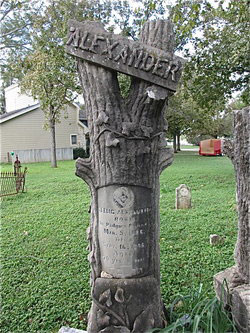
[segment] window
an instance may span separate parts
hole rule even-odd
[[[88,126],[88,120],[82,119],[80,119],[80,122],[86,126],[87,128]]]
[[[71,134],[71,145],[76,145],[77,143],[77,135],[75,134]]]

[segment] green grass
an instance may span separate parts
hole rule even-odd
[[[181,145],[181,149],[192,149],[190,150],[197,149],[198,151],[199,147],[200,146],[197,146],[189,144],[190,145]]]
[[[184,152],[175,155],[175,161],[172,167],[168,168],[161,177],[161,198],[160,202],[161,220],[161,258],[162,290],[164,299],[168,302],[175,293],[181,292],[187,294],[191,287],[197,288],[201,282],[213,295],[212,278],[214,274],[233,264],[233,252],[236,239],[235,183],[233,168],[230,161],[225,157],[203,157],[194,152]],[[175,188],[181,184],[185,184],[191,188],[193,208],[189,210],[174,210],[175,200]],[[209,244],[209,234],[218,234],[225,237],[223,244],[214,247]]]
[[[89,269],[87,258],[87,245],[85,231],[89,222],[88,212],[90,195],[86,184],[74,175],[74,161],[59,162],[59,168],[51,169],[48,163],[28,164],[27,193],[3,198],[2,206],[2,245],[1,249],[2,277],[2,316],[1,333],[56,332],[62,324],[81,329],[86,328],[86,317],[90,306]],[[161,254],[162,295],[166,304],[171,303],[177,293],[187,294],[192,289],[197,289],[202,281],[208,297],[214,296],[212,280],[214,274],[234,264],[233,253],[236,237],[235,184],[233,168],[230,161],[225,157],[201,157],[194,152],[183,152],[176,154],[174,164],[162,173],[161,180],[161,236],[160,240]],[[175,211],[175,188],[184,183],[192,188],[193,209]],[[215,233],[224,237],[224,242],[216,246],[209,246],[209,235]],[[10,166],[4,165],[2,170],[9,170]]]
[[[225,310],[223,302],[217,299],[217,297],[208,298],[202,284],[201,283],[198,290],[190,290],[188,295],[178,295],[174,300],[167,310],[167,316],[168,326],[162,329],[155,329],[151,330],[151,333],[196,333],[201,332],[210,333],[221,333],[236,332],[235,326],[231,318],[231,314]]]

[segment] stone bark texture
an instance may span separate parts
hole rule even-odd
[[[235,168],[237,189],[238,223],[238,235],[235,250],[235,261],[236,265],[226,270],[215,275],[214,280],[216,293],[219,298],[223,295],[225,303],[231,305],[233,316],[239,331],[245,333],[250,332],[250,224],[249,220],[250,214],[250,189],[249,191],[250,178],[250,108],[249,107],[234,112],[234,138],[233,142],[229,144],[228,155],[231,159]],[[228,290],[225,286],[224,280],[227,280]]]
[[[172,163],[173,154],[171,149],[166,148],[166,143],[164,138],[167,125],[163,113],[170,91],[138,79],[133,78],[128,98],[122,98],[117,78],[117,73],[90,63],[84,60],[78,59],[77,63],[87,111],[90,134],[90,159],[77,159],[76,174],[84,180],[89,186],[92,194],[91,213],[91,221],[88,233],[90,244],[89,260],[91,265],[91,280],[92,306],[89,314],[88,327],[88,333],[107,332],[135,332],[145,332],[151,328],[164,326],[163,306],[160,293],[159,236],[159,176],[162,170]],[[99,220],[100,208],[97,204],[107,199],[100,197],[104,187],[111,192],[113,188],[123,192],[130,191],[141,193],[145,190],[145,194],[150,202],[150,218],[147,223],[147,229],[136,229],[135,232],[147,230],[142,246],[147,248],[148,264],[140,272],[132,274],[121,272],[118,278],[109,272],[103,270],[102,254],[99,239]],[[171,22],[159,20],[145,23],[141,33],[140,41],[151,46],[173,53],[174,37]],[[99,23],[89,23],[95,29],[104,29]]]

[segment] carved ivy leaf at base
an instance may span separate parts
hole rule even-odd
[[[152,312],[152,308],[153,307],[149,306],[139,315],[138,315],[134,322],[132,333],[145,332],[150,329],[154,327],[154,317]]]
[[[96,317],[99,327],[104,327],[110,325],[110,316],[109,316],[102,311],[103,310],[98,309],[97,312]]]
[[[131,332],[127,327],[123,326],[111,326],[107,327],[98,332],[99,333],[129,333]],[[139,333],[138,331],[137,333]]]
[[[105,290],[99,297],[99,302],[102,304],[106,304],[109,308],[112,304],[111,297],[111,290],[109,289]]]
[[[115,294],[115,300],[119,303],[124,303],[125,300],[124,295],[124,290],[122,288],[118,287]]]

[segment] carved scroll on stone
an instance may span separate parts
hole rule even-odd
[[[162,303],[160,291],[159,238],[159,175],[172,161],[172,150],[166,147],[165,139],[166,123],[163,112],[166,106],[168,97],[175,89],[177,78],[180,77],[179,67],[172,65],[176,59],[173,54],[174,38],[172,24],[168,21],[159,21],[146,22],[136,47],[143,52],[135,52],[125,43],[115,61],[113,49],[124,40],[109,35],[98,22],[80,23],[70,21],[70,31],[67,49],[69,53],[77,56],[78,71],[83,89],[88,118],[90,134],[90,159],[77,159],[77,175],[84,179],[90,187],[92,195],[91,214],[91,222],[88,234],[90,245],[89,260],[91,264],[92,306],[89,314],[88,333],[107,332],[145,332],[151,328],[164,326],[164,318],[162,314]],[[135,66],[144,71],[142,80],[139,73],[133,74],[130,69],[128,73],[133,76],[129,96],[125,100],[121,95],[116,72],[119,68],[115,66],[113,70],[111,60],[121,64],[124,73],[124,64],[134,61]],[[170,88],[152,84],[153,71],[159,73],[168,62],[169,75],[167,80]],[[148,81],[145,69],[155,58]],[[97,61],[90,57],[89,52],[99,55]],[[105,66],[103,55],[108,57],[109,64]],[[169,58],[165,61],[160,61],[162,54]],[[82,49],[87,47],[84,54],[79,51],[80,45]],[[148,56],[152,49],[155,55]],[[91,30],[91,35],[85,32]]]

